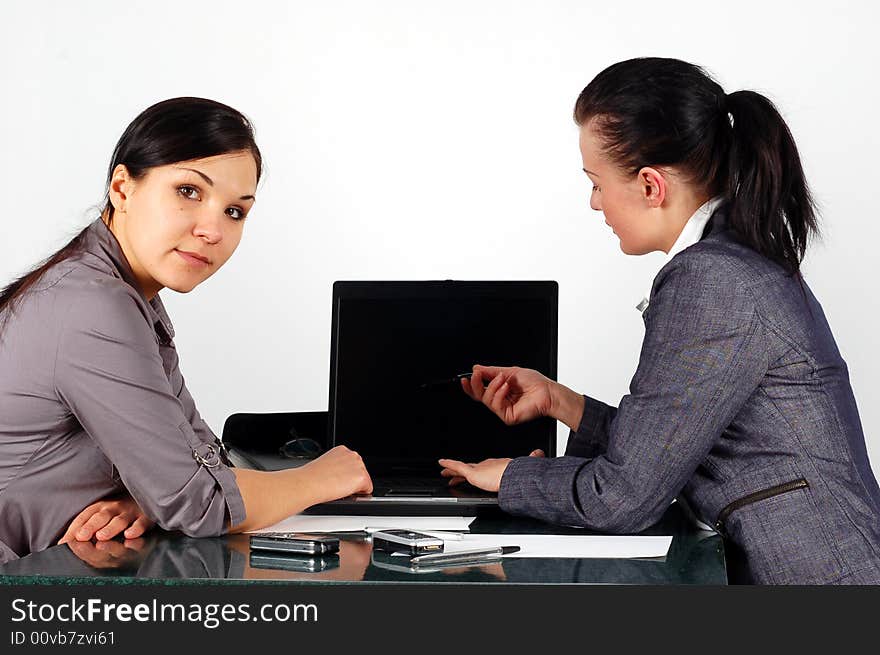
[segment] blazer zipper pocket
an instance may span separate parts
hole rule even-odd
[[[725,522],[731,513],[748,505],[796,490],[809,488],[808,482],[804,479],[797,480],[775,486],[767,489],[752,493],[729,504],[722,509],[718,516],[714,526],[719,533],[723,535]]]

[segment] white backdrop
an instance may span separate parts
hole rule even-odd
[[[336,279],[556,279],[560,285],[559,379],[574,388],[616,405],[634,372],[644,326],[634,306],[648,286],[662,256],[626,257],[600,216],[588,208],[589,185],[582,171],[571,112],[576,95],[597,72],[617,60],[644,55],[675,56],[707,67],[729,92],[743,87],[763,91],[778,103],[796,138],[810,182],[821,205],[825,237],[809,254],[804,273],[823,305],[850,370],[874,468],[880,460],[880,411],[876,405],[880,362],[872,339],[878,315],[873,280],[879,231],[874,164],[880,136],[876,129],[878,40],[875,31],[880,13],[875,3],[838,2],[832,6],[795,3],[628,2],[616,4],[578,1],[292,2],[66,2],[4,3],[0,47],[0,176],[4,205],[0,241],[0,284],[54,250],[95,216],[112,147],[129,121],[146,106],[171,96],[199,95],[230,103],[253,119],[267,167],[240,249],[222,271],[189,295],[162,292],[177,330],[183,372],[202,413],[218,433],[230,412],[314,410],[327,408],[331,284]]]

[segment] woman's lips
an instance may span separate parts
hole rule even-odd
[[[185,261],[190,264],[198,266],[206,266],[210,264],[210,260],[208,258],[193,252],[179,250],[175,249],[175,252]]]

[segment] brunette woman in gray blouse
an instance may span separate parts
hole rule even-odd
[[[667,261],[655,278],[649,294],[638,304],[646,329],[639,362],[628,393],[615,407],[577,393],[529,369],[476,366],[464,389],[510,425],[550,415],[572,429],[564,458],[493,459],[476,464],[441,459],[444,475],[499,492],[499,504],[508,512],[611,532],[638,532],[658,520],[674,498],[725,537],[732,581],[765,583],[880,583],[880,491],[868,460],[862,428],[847,371],[821,307],[800,275],[800,261],[818,224],[795,144],[784,121],[768,98],[749,90],[728,94],[699,67],[675,59],[647,58],[616,63],[599,74],[583,91],[574,106],[584,171],[593,183],[590,206],[601,212],[627,254],[667,252]]]
[[[109,539],[122,532],[132,539],[154,524],[198,537],[262,528],[317,503],[372,489],[372,483],[358,454],[338,447],[298,470],[263,472],[231,468],[217,439],[197,411],[179,369],[173,329],[158,294],[163,287],[187,293],[219,269],[237,248],[261,172],[261,156],[247,118],[228,106],[198,98],[177,98],[149,107],[129,125],[116,146],[108,172],[107,198],[101,216],[41,265],[0,291],[0,561],[7,561],[67,540]]]

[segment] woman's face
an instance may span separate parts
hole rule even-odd
[[[639,175],[626,176],[604,155],[600,138],[594,128],[594,121],[588,121],[581,127],[579,142],[584,170],[593,185],[590,200],[591,209],[603,212],[606,224],[610,226],[620,241],[620,248],[625,254],[639,255],[662,249],[667,245],[668,238],[663,222],[657,220],[650,210],[654,206],[646,195],[647,188]]]
[[[253,204],[257,180],[256,162],[250,152],[236,152],[152,168],[140,180],[132,180],[124,166],[118,166],[111,181],[110,198],[115,210],[110,227],[119,241],[146,298],[151,299],[163,286],[185,294],[216,272],[230,257],[240,242],[245,218]]]

